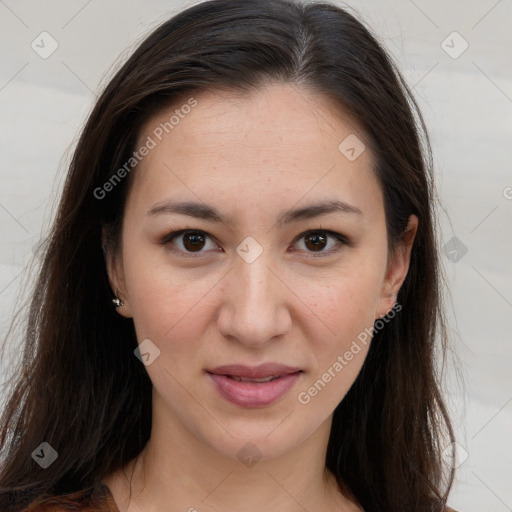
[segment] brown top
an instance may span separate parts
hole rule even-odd
[[[22,511],[23,512],[92,512],[120,512],[109,489],[103,482],[99,482],[92,491],[81,491],[63,496],[54,496],[49,498],[37,500]]]

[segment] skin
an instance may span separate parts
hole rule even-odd
[[[313,385],[346,352],[358,335],[391,309],[407,272],[418,219],[411,215],[404,243],[388,254],[383,195],[373,171],[370,150],[366,150],[354,161],[349,161],[337,147],[351,133],[364,142],[364,136],[353,121],[326,98],[293,85],[271,84],[250,95],[216,90],[195,95],[198,105],[138,164],[127,200],[120,252],[106,258],[111,287],[124,302],[118,313],[133,320],[139,342],[149,338],[161,353],[146,369],[153,384],[153,423],[151,439],[139,458],[103,480],[110,488],[120,511],[235,511],[361,510],[340,492],[332,474],[325,467],[325,456],[333,412],[359,374],[370,345],[359,344],[362,349],[306,406],[296,398]],[[254,365],[274,361],[304,370],[293,388],[277,402],[267,407],[248,409],[231,404],[219,395],[204,369],[232,363]],[[145,214],[156,204],[173,199],[208,203],[231,219],[228,225],[173,213]],[[284,225],[276,223],[281,212],[326,199],[338,199],[358,208],[363,214],[337,212]],[[164,245],[159,243],[168,233],[184,229],[200,230],[209,234],[195,251],[184,235]],[[323,229],[343,234],[352,242],[349,246],[329,237],[317,248],[302,232]],[[238,255],[235,249],[250,235],[264,250],[251,264]],[[248,442],[255,446],[262,458],[250,468],[243,464],[236,455]],[[150,120],[139,135],[141,145],[160,122],[168,120],[175,106]]]

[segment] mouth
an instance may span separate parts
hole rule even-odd
[[[254,383],[268,382],[282,377],[282,375],[278,375],[265,377],[261,378],[252,378],[244,377],[233,375],[227,375],[225,376],[239,382],[256,382]]]
[[[218,392],[224,399],[237,406],[248,408],[266,407],[276,402],[288,392],[302,374],[301,369],[273,363],[267,363],[256,367],[251,367],[243,365],[228,365],[215,368],[206,371]]]

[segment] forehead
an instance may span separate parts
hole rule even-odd
[[[364,135],[354,121],[327,97],[294,85],[272,84],[250,94],[230,91],[208,91],[193,95],[193,103],[189,95],[149,120],[142,129],[139,138],[139,146],[152,137],[155,143],[153,149],[144,157],[135,170],[133,189],[142,198],[155,201],[179,189],[195,200],[211,196],[213,191],[227,201],[237,197],[240,202],[249,197],[262,201],[285,196],[297,201],[303,196],[325,196],[339,190],[343,200],[357,202],[361,208],[375,200],[374,194],[380,192],[372,168],[372,157],[366,149],[355,159],[348,159],[340,149],[344,140],[357,141],[363,147]],[[184,108],[188,103],[196,106]]]
[[[192,96],[196,104],[193,108],[186,107],[191,98],[184,96],[171,107],[162,111],[146,123],[142,130],[140,140],[161,128],[163,139],[170,139],[183,150],[190,149],[189,153],[214,149],[215,154],[239,146],[241,150],[252,147],[256,148],[259,153],[288,153],[287,157],[291,158],[290,150],[300,156],[309,153],[313,154],[333,148],[337,149],[340,137],[357,133],[361,139],[364,138],[358,126],[342,108],[327,97],[292,84],[271,84],[250,93],[227,90],[211,90]],[[313,143],[305,147],[301,147],[301,142]],[[200,146],[193,147],[193,143],[200,143]]]

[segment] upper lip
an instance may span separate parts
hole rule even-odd
[[[239,364],[225,365],[217,367],[207,371],[214,374],[235,376],[247,378],[263,378],[271,376],[281,376],[291,374],[300,371],[300,368],[288,366],[276,363],[265,363],[257,366],[248,366]]]

